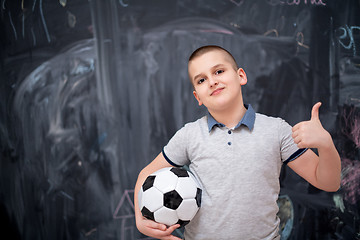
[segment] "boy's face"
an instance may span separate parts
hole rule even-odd
[[[237,69],[235,62],[232,59],[227,53],[221,50],[213,50],[197,57],[190,61],[188,66],[189,76],[192,83],[193,83],[194,89],[193,93],[199,104],[200,105],[204,104],[210,112],[225,110],[235,104],[242,103],[241,85],[245,85],[247,81],[246,75],[242,68]]]

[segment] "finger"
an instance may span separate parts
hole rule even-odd
[[[294,138],[294,139],[299,135],[299,131],[298,130],[294,130],[293,128],[292,134],[292,138]]]
[[[294,143],[300,148],[304,147],[303,146],[303,143],[300,137],[296,137],[295,139],[294,137]]]
[[[317,102],[313,107],[312,109],[311,116],[311,120],[319,120],[319,109],[322,103],[321,102]]]
[[[149,228],[157,229],[163,231],[165,231],[167,229],[166,225],[158,223],[154,221],[149,220],[147,223]]]
[[[292,132],[295,132],[299,130],[304,123],[305,122],[300,122],[298,123],[294,126],[292,128]]]
[[[178,224],[176,224],[171,226],[165,231],[168,232],[170,234],[171,233],[175,230],[181,226]]]
[[[164,237],[165,235],[164,239],[167,240],[181,240],[181,239],[175,236],[171,235],[171,233],[175,230],[181,226],[178,224],[174,224],[176,225],[173,225],[169,227],[168,228],[165,232],[164,230]]]
[[[296,144],[298,144],[302,141],[301,140],[298,136],[292,139],[294,139],[294,143]]]

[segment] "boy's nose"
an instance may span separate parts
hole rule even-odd
[[[212,87],[218,85],[218,80],[215,78],[209,78],[209,83],[211,88]]]

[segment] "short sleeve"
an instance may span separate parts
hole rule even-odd
[[[284,164],[286,164],[289,162],[294,160],[303,154],[307,149],[308,148],[303,148],[299,149],[295,143],[292,137],[292,127],[285,121],[281,119],[279,126],[279,136],[281,147],[281,158]]]
[[[175,134],[169,141],[167,145],[163,148],[162,152],[165,158],[170,164],[174,166],[179,167],[186,165],[190,163],[189,160],[187,152],[188,137],[186,125],[184,127],[178,130]]]

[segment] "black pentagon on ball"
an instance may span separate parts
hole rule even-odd
[[[179,219],[179,221],[175,224],[180,224],[180,228],[183,227],[189,223],[191,221],[184,221]]]
[[[155,221],[154,217],[154,213],[149,210],[145,207],[143,207],[141,211],[142,215],[148,219]]]
[[[172,172],[177,176],[180,177],[189,177],[188,173],[185,169],[179,168],[175,168],[175,167],[169,170]]]
[[[164,194],[164,206],[171,209],[176,210],[178,208],[182,201],[183,200],[181,196],[174,190],[169,192],[168,192]]]
[[[151,175],[147,177],[142,186],[144,192],[153,186],[154,182],[156,176],[153,176]]]
[[[197,188],[196,198],[195,196],[196,202],[198,207],[201,207],[201,200],[202,190],[199,188]]]

